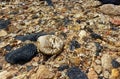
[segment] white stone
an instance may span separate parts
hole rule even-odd
[[[40,36],[37,41],[38,41],[38,42],[37,46],[40,51],[45,54],[51,55],[60,53],[62,50],[64,44],[62,40],[63,39],[61,39],[58,37],[54,35],[43,35],[45,36]]]

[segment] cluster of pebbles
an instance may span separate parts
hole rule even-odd
[[[120,79],[120,0],[39,0],[32,0],[21,2],[12,0],[12,2],[6,1],[0,2],[0,79]]]

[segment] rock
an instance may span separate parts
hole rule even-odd
[[[37,32],[39,33],[34,33],[28,34],[24,36],[17,36],[14,38],[22,41],[23,41],[23,42],[27,40],[33,41],[37,41],[38,37],[45,35],[47,34],[44,32]]]
[[[85,30],[81,30],[78,35],[80,38],[81,39],[82,39],[87,36],[87,32]]]
[[[120,0],[98,0],[104,4],[112,4],[119,5],[120,4]]]
[[[60,53],[62,51],[64,44],[62,40],[63,39],[61,39],[58,37],[54,35],[43,35],[45,36],[40,36],[37,41],[38,42],[37,45],[38,49],[44,54],[51,55]]]
[[[29,78],[32,79],[53,79],[53,78],[55,74],[51,72],[48,68],[43,65],[40,65],[36,73],[33,78]]]
[[[54,6],[52,0],[45,0],[49,6]]]
[[[10,51],[12,48],[12,46],[8,45],[3,48],[6,49],[8,51]]]
[[[101,43],[95,42],[96,50],[96,56],[99,56],[99,53],[102,51],[103,47],[99,44]]]
[[[90,69],[88,73],[88,79],[98,79],[98,76],[96,72],[92,69]]]
[[[15,64],[24,64],[32,59],[37,53],[37,47],[33,44],[28,44],[22,47],[17,49],[10,52],[5,55],[5,59],[8,63]]]
[[[100,11],[104,13],[110,15],[108,14],[113,15],[118,15],[119,17],[120,13],[120,6],[118,6],[110,4],[106,4],[100,7]]]
[[[81,61],[80,57],[70,57],[70,63],[75,66],[79,66]]]
[[[108,70],[112,68],[111,60],[112,62],[112,60],[110,55],[108,54],[103,54],[103,56],[101,58],[102,67],[105,69],[109,69]]]
[[[0,71],[0,79],[11,79],[13,76],[15,72],[16,71],[8,71],[10,72],[6,71],[2,71],[1,73]]]
[[[94,69],[97,73],[98,74],[100,74],[102,71],[102,66],[100,65],[96,65],[95,64]]]
[[[0,37],[8,35],[6,34],[8,33],[4,30],[0,30]]]
[[[112,63],[112,67],[115,68],[116,68],[120,67],[120,63],[113,59],[111,63]]]
[[[104,71],[103,74],[103,75],[105,78],[109,78],[110,74],[108,71]]]
[[[0,29],[4,29],[7,28],[8,25],[11,24],[10,20],[8,20],[0,19]]]
[[[119,26],[120,24],[120,18],[113,18],[109,20],[111,21],[110,22],[115,25]],[[113,29],[115,29],[114,27]]]
[[[72,51],[76,48],[80,48],[80,43],[77,41],[73,39],[70,44],[70,50],[72,50]]]
[[[118,69],[112,69],[111,74],[111,79],[118,79],[116,78],[120,77],[120,73]]]
[[[101,64],[101,61],[97,59],[96,61],[95,59],[95,63],[99,65]]]
[[[102,39],[102,36],[93,32],[89,35],[94,39]]]
[[[77,67],[72,67],[67,70],[67,74],[69,78],[70,79],[88,79],[86,74]]]
[[[63,64],[58,67],[58,71],[62,71],[69,68],[69,65],[65,64]]]

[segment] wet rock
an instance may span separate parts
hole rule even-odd
[[[72,67],[67,70],[67,74],[70,79],[88,79],[85,73],[82,71],[77,67]]]
[[[120,67],[120,63],[113,59],[111,63],[112,63],[112,67],[115,68],[116,68]]]
[[[120,6],[118,6],[110,4],[106,4],[100,7],[100,11],[104,13],[110,15],[108,14],[113,15],[118,15],[119,17],[120,13]]]
[[[69,68],[69,65],[65,64],[63,64],[58,67],[58,71],[62,71]]]
[[[38,42],[37,46],[40,51],[44,54],[51,55],[60,53],[62,51],[64,44],[62,40],[63,39],[61,39],[58,37],[54,35],[43,35],[45,36],[40,36],[37,41]]]
[[[70,44],[70,50],[72,50],[72,51],[77,48],[80,48],[80,43],[77,41],[73,39]]]
[[[39,33],[34,33],[28,34],[24,36],[17,36],[14,38],[22,41],[23,41],[23,42],[27,40],[33,41],[37,41],[38,37],[41,36],[46,35],[46,33],[42,32],[37,32]]]
[[[8,35],[6,34],[8,33],[4,30],[0,30],[0,37]]]
[[[7,28],[9,24],[11,24],[10,20],[8,20],[0,19],[0,29],[4,29]]]
[[[104,4],[112,4],[119,5],[120,4],[120,0],[98,0]]]
[[[111,69],[112,65],[111,62],[112,60],[110,55],[108,54],[103,54],[103,56],[101,58],[102,67],[105,69],[109,69],[107,70]]]
[[[37,53],[37,47],[33,44],[28,44],[22,47],[17,49],[10,52],[5,55],[5,59],[8,63],[15,64],[24,64],[32,59]]]

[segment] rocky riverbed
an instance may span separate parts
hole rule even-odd
[[[0,79],[120,79],[120,0],[40,0],[16,1],[1,1],[0,4]]]

